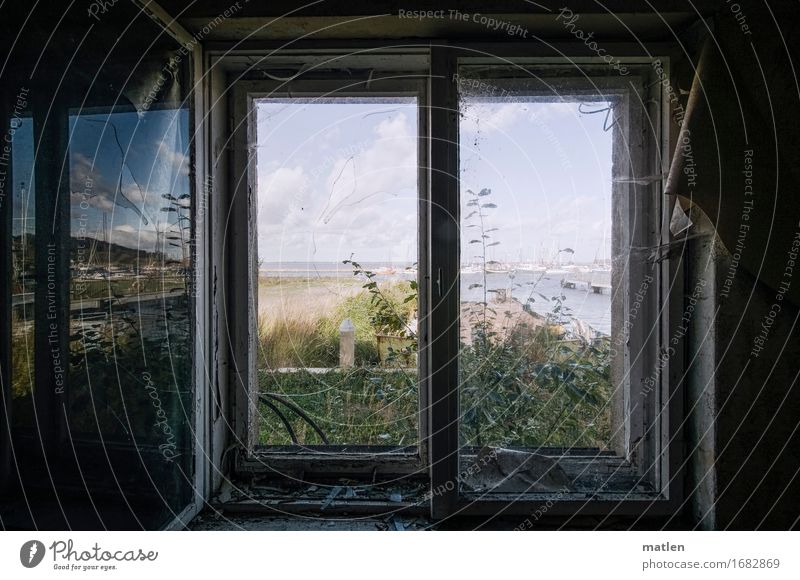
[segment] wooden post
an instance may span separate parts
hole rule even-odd
[[[349,317],[342,322],[339,329],[340,335],[340,367],[345,368],[349,368],[354,366],[355,358],[355,328]]]

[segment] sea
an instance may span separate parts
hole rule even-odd
[[[602,335],[611,335],[611,295],[607,289],[601,294],[592,292],[585,284],[572,288],[562,286],[562,279],[569,278],[568,274],[518,270],[513,272],[487,272],[487,285],[489,290],[504,290],[506,294],[523,303],[527,301],[535,312],[544,315],[551,314],[561,296],[563,321],[580,320]],[[284,262],[280,263],[261,263],[260,275],[265,277],[334,278],[353,278],[352,265],[333,262]],[[413,264],[378,262],[361,262],[362,267],[376,273],[376,281],[410,280],[416,279],[417,273]],[[483,274],[479,272],[461,272],[460,297],[462,302],[483,300],[483,287],[469,287],[482,283]]]

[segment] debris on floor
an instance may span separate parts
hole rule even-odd
[[[473,464],[465,470],[465,485],[475,491],[520,492],[563,492],[572,490],[572,482],[560,465],[557,459],[540,454],[501,448],[484,447],[479,452]]]

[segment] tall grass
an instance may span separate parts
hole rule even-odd
[[[323,283],[318,280],[284,280],[265,282],[260,289],[258,331],[259,353],[259,379],[261,391],[280,395],[296,404],[319,425],[333,444],[400,445],[417,444],[418,389],[415,372],[380,368],[372,297],[358,280],[336,281]],[[269,445],[291,444],[291,438],[272,408],[263,404],[258,407],[263,418],[260,422],[260,442]],[[339,327],[346,318],[355,326],[356,368],[339,370]],[[394,307],[410,317],[417,304],[402,303],[410,288],[406,281],[383,284],[383,291]],[[309,424],[284,408],[300,444],[318,444],[323,443]],[[324,372],[307,372],[308,368],[326,368]],[[297,369],[289,372],[276,372],[288,368]]]
[[[259,347],[259,367],[263,369],[291,368],[331,368],[339,366],[339,328],[344,319],[350,319],[355,326],[356,350],[356,364],[361,366],[378,364],[379,358],[372,318],[374,308],[369,294],[357,285],[337,287],[337,291],[326,291],[325,286],[314,287],[297,282],[277,285],[273,284],[273,292],[261,291],[259,301],[258,337]],[[396,304],[398,309],[409,313],[417,306],[411,303],[403,304],[402,300],[408,290],[408,282],[385,283],[385,294]]]
[[[331,444],[386,445],[416,445],[418,440],[417,418],[418,414],[418,390],[415,372],[398,369],[387,369],[375,367],[358,367],[350,369],[332,369],[319,373],[313,373],[303,370],[288,372],[271,372],[263,370],[258,374],[262,391],[280,395],[300,407],[325,433]],[[272,409],[265,405],[260,405],[260,443],[267,445],[287,445],[292,443],[290,436]],[[315,431],[289,409],[276,404],[292,423],[299,445],[313,445],[323,443]]]
[[[376,337],[376,304],[368,290],[354,284],[337,293],[317,281],[293,280],[286,285],[272,283],[260,302],[259,335],[260,390],[290,399],[313,418],[333,444],[371,444],[404,445],[416,440],[418,393],[416,373],[380,368]],[[603,342],[581,346],[564,340],[561,328],[506,304],[492,303],[485,308],[498,313],[475,322],[474,317],[465,316],[470,332],[463,332],[459,364],[461,371],[460,399],[462,408],[461,429],[462,444],[469,446],[498,445],[577,447],[606,447],[610,431],[610,410],[609,344]],[[270,406],[261,404],[261,443],[266,444],[289,444],[292,440]],[[356,368],[338,369],[340,324],[347,318],[354,322],[356,341]],[[406,320],[412,318],[415,302],[403,302],[411,289],[407,282],[381,283],[381,292]],[[309,425],[284,408],[301,444],[322,443]],[[323,372],[306,372],[310,368],[325,368]],[[276,372],[278,368],[297,370]]]
[[[283,367],[324,367],[335,366],[335,352],[338,347],[333,337],[327,336],[320,332],[321,320],[317,314],[302,308],[301,304],[293,304],[277,316],[273,317],[260,316],[258,321],[259,367],[272,369]]]

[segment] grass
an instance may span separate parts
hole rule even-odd
[[[297,405],[317,423],[334,445],[416,445],[418,440],[418,385],[415,371],[380,366],[373,322],[373,302],[357,280],[296,278],[261,282],[259,290],[259,391],[278,395]],[[459,362],[461,370],[462,445],[492,445],[606,447],[611,429],[609,407],[610,389],[608,341],[579,346],[544,328],[519,329],[498,339],[463,344]],[[143,392],[137,380],[145,370],[153,374],[156,384],[165,387],[175,382],[171,363],[187,364],[189,356],[175,347],[189,348],[190,342],[178,340],[173,327],[170,352],[164,352],[158,336],[147,336],[147,370],[142,366],[141,343],[118,334],[112,352],[110,338],[98,337],[87,343],[78,340],[71,375],[77,416],[87,392],[80,380],[90,374],[100,389],[95,396],[118,394],[116,370],[109,357],[116,356],[126,385],[126,408],[131,416],[147,418],[152,414],[152,401],[133,396]],[[32,390],[27,378],[33,362],[24,344],[32,345],[32,327],[13,335],[11,387],[20,409]],[[263,403],[259,405],[260,444],[285,446],[293,442],[275,412]],[[344,318],[351,318],[356,329],[356,368],[343,370],[338,367],[338,328]],[[293,412],[278,404],[295,430],[298,443],[308,445],[323,443],[312,427]],[[414,308],[413,304],[403,305],[403,297],[408,288],[401,283],[386,285],[385,294],[401,308]],[[134,426],[138,434],[150,433],[150,423]],[[116,425],[115,417],[103,417],[103,424]],[[177,377],[188,376],[187,369],[175,369]],[[309,372],[307,368],[326,368],[324,372]],[[107,401],[113,408],[120,407],[116,399]],[[297,370],[286,372],[276,371],[287,366]]]
[[[414,445],[417,441],[418,390],[415,375],[401,369],[391,369],[381,366],[372,318],[373,310],[371,298],[359,279],[323,278],[297,278],[261,279],[259,286],[259,379],[261,391],[276,394],[299,406],[325,433],[331,443],[369,445]],[[292,443],[291,437],[274,410],[262,402],[260,406],[260,443],[268,445],[287,445]],[[339,325],[349,318],[355,327],[357,368],[339,370]],[[277,404],[291,422],[299,444],[311,445],[324,443],[309,424],[283,406]],[[386,284],[386,292],[399,308],[411,309],[414,305],[401,305],[407,283]],[[329,369],[323,372],[308,372],[309,367]],[[292,372],[277,372],[287,368],[298,369]]]
[[[348,370],[333,369],[320,373],[313,373],[303,370],[292,372],[273,372],[262,370],[259,375],[261,391],[280,395],[300,407],[325,433],[331,444],[388,445],[416,445],[418,438],[418,393],[416,373],[398,369],[387,369],[376,367],[361,367]],[[267,445],[288,445],[293,442],[275,412],[263,403],[259,407],[260,418],[260,443]],[[281,404],[276,405],[291,421],[300,445],[316,445],[324,443],[311,426]]]
[[[524,359],[525,354],[515,350],[493,349],[491,353],[477,353],[468,347],[462,350],[461,366],[462,446],[529,446],[606,448],[610,437],[610,384],[604,359],[608,351],[604,345],[578,348],[574,345],[559,343],[559,357],[534,361]],[[279,372],[262,369],[259,374],[260,392],[278,395],[298,406],[324,431],[330,443],[341,445],[414,445],[418,439],[418,386],[415,372],[374,366],[363,366],[348,370],[334,369],[314,373],[304,369]],[[291,437],[274,411],[262,402],[259,406],[260,443],[266,445],[291,445]],[[311,426],[292,411],[276,403],[293,426],[299,445],[318,445],[324,443]]]
[[[418,388],[415,373],[379,366],[373,303],[368,292],[352,281],[296,278],[262,282],[260,289],[259,348],[260,392],[280,395],[300,407],[324,431],[332,445],[407,445],[417,443]],[[578,345],[563,340],[563,336],[546,325],[533,328],[520,323],[492,335],[491,340],[464,342],[460,353],[462,424],[462,445],[505,445],[568,447],[606,447],[610,437],[608,344]],[[290,435],[273,409],[261,402],[260,443],[267,445],[291,445]],[[356,369],[338,370],[338,327],[346,317],[352,320],[356,329]],[[307,422],[279,404],[302,446],[324,443]],[[382,284],[381,291],[400,309],[413,309],[415,305],[402,302],[409,291],[407,283]],[[321,372],[308,372],[308,368],[327,369]]]
[[[258,355],[259,367],[267,369],[290,368],[328,368],[338,366],[339,352],[339,327],[345,319],[350,319],[355,326],[356,360],[359,365],[378,365],[379,357],[374,327],[371,322],[373,310],[370,296],[358,279],[324,278],[297,278],[268,279],[262,277],[259,284]],[[386,293],[399,309],[414,309],[414,304],[402,304],[402,298],[407,288],[407,282],[386,284]]]

